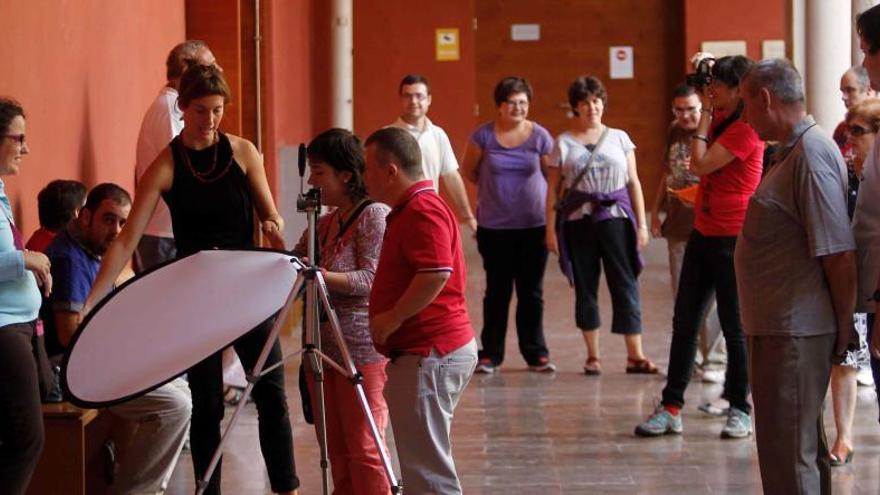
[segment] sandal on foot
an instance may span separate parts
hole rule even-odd
[[[589,357],[586,362],[583,368],[585,375],[592,376],[596,376],[601,375],[601,364],[599,359],[594,357]]]
[[[647,358],[639,359],[635,359],[627,358],[626,374],[658,374],[659,370],[657,366]]]
[[[849,450],[845,458],[841,458],[834,454],[829,454],[830,460],[830,465],[833,467],[837,467],[844,466],[850,464],[854,455],[854,450]]]

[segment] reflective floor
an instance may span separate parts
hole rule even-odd
[[[663,385],[662,377],[624,374],[625,354],[622,338],[609,334],[610,304],[605,287],[600,288],[603,323],[602,340],[603,376],[585,377],[581,369],[586,355],[580,334],[573,325],[573,295],[551,255],[545,286],[545,329],[552,359],[560,369],[554,374],[530,374],[517,349],[514,330],[509,331],[507,359],[495,376],[475,375],[456,412],[453,435],[455,459],[465,494],[669,494],[680,495],[725,493],[738,494],[761,493],[754,440],[719,440],[723,420],[698,411],[696,406],[721,394],[721,386],[692,382],[683,414],[684,435],[642,440],[633,436],[633,429],[652,409]],[[876,494],[880,489],[880,435],[874,391],[860,387],[855,424],[855,455],[852,465],[834,469],[834,494]],[[653,240],[646,251],[646,268],[641,278],[645,351],[666,371],[672,310],[664,240]],[[223,492],[242,495],[270,493],[258,444],[255,409],[249,405],[224,454]],[[313,430],[303,422],[294,364],[287,367],[289,401],[294,422],[296,459],[304,495],[322,493],[318,451]],[[469,309],[478,332],[481,322],[481,303],[484,284],[481,263],[471,239],[465,239],[469,271]],[[194,485],[190,457],[184,453],[174,473],[168,494],[192,494]],[[835,437],[829,399],[825,416],[830,441]]]

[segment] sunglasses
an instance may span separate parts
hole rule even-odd
[[[872,132],[871,130],[857,125],[848,125],[848,133],[853,137],[857,138]]]
[[[25,141],[25,134],[7,134],[0,136],[1,137],[9,138],[11,139],[18,142],[20,145],[24,145]]]

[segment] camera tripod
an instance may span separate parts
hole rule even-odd
[[[398,483],[386,448],[372,414],[363,386],[363,376],[356,368],[344,340],[338,318],[329,300],[328,291],[323,275],[317,265],[310,265],[294,256],[289,260],[298,267],[298,276],[282,308],[278,314],[261,352],[252,370],[247,373],[247,385],[237,406],[222,436],[204,476],[197,483],[196,495],[201,495],[207,487],[222,454],[223,447],[257,381],[292,357],[302,354],[314,377],[317,409],[315,413],[315,422],[318,438],[322,476],[322,494],[329,495],[329,465],[326,432],[326,417],[323,382],[325,364],[330,366],[344,376],[351,382],[383,465],[393,494],[402,494],[402,485]],[[268,356],[283,324],[288,318],[294,302],[305,287],[305,329],[302,349],[284,356],[276,363],[266,366]],[[317,219],[321,206],[319,189],[311,189],[308,193],[300,194],[297,200],[297,210],[307,214],[309,234],[307,249],[309,260],[317,260]],[[327,316],[332,335],[342,355],[342,364],[338,363],[321,351],[320,311],[322,307]],[[304,174],[305,147],[300,145],[300,177]]]

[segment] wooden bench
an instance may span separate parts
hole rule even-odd
[[[105,475],[106,457],[102,451],[104,445],[112,436],[114,418],[110,414],[92,409],[82,409],[65,402],[56,404],[44,404],[42,408],[45,431],[45,443],[43,452],[26,494],[33,495],[101,495],[109,492],[109,485]]]

